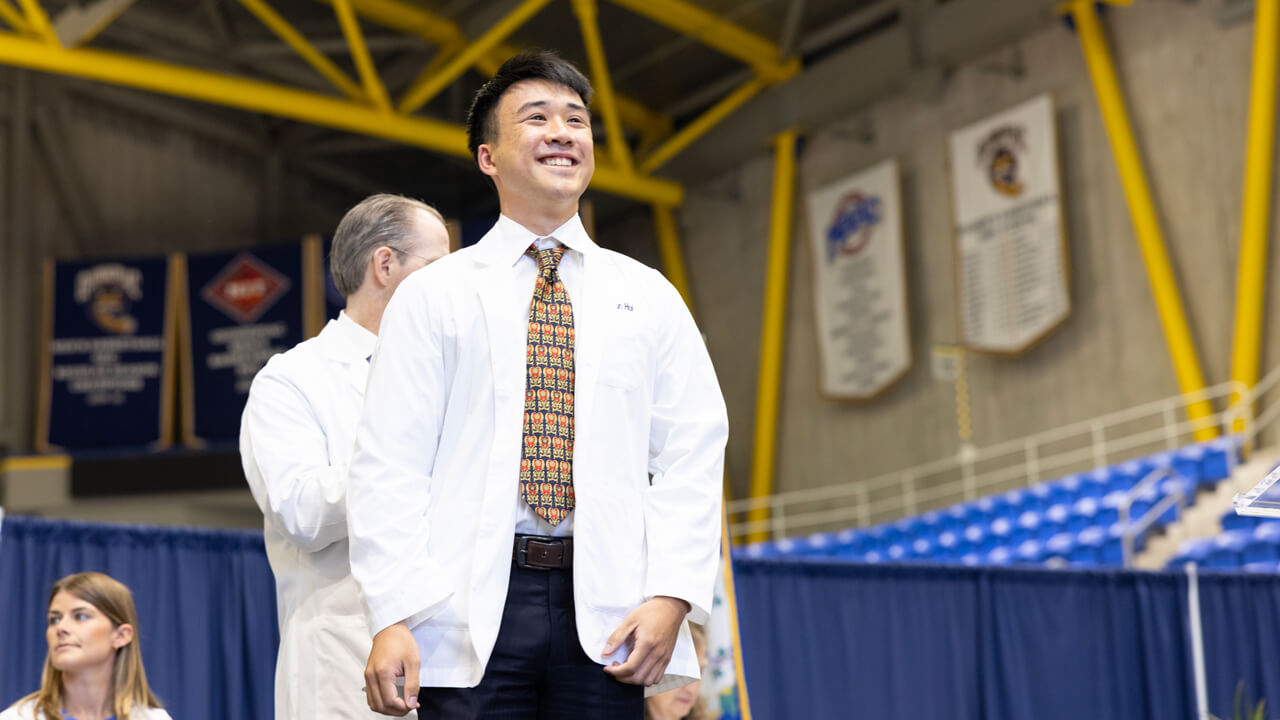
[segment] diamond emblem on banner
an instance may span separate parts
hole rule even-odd
[[[281,298],[289,289],[291,284],[289,279],[249,253],[240,253],[202,289],[202,298],[241,324],[249,324],[255,321]]]

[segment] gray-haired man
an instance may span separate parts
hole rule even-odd
[[[242,420],[240,443],[243,467],[256,502],[263,511],[266,548],[277,583],[281,638],[275,684],[275,717],[308,719],[374,717],[361,690],[363,668],[372,643],[359,592],[349,570],[345,497],[348,466],[363,403],[365,383],[384,308],[402,279],[448,252],[448,236],[439,212],[422,202],[380,193],[365,200],[347,212],[334,235],[330,270],[347,306],[319,335],[270,360],[254,379]]]

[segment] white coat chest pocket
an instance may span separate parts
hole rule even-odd
[[[619,322],[612,327],[601,356],[602,364],[598,380],[603,384],[622,389],[633,389],[642,385],[646,378],[649,365],[648,346],[642,334],[643,330],[638,323],[628,322]]]

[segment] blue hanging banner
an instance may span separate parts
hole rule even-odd
[[[247,251],[190,255],[186,260],[186,292],[188,316],[183,325],[183,439],[187,446],[234,445],[238,439],[241,415],[253,377],[272,355],[286,351],[304,338],[307,321],[304,298],[312,292],[305,270],[313,264],[308,252],[309,242]]]
[[[323,250],[322,254],[323,290],[323,311],[325,319],[333,319],[338,317],[339,312],[345,308],[346,301],[337,289],[332,275],[330,258],[332,249],[333,239],[332,235],[325,235],[321,241]]]
[[[175,294],[171,279],[171,260],[162,258],[57,262],[47,259],[44,269],[44,321],[39,412],[36,445],[40,452],[159,450],[172,443]]]

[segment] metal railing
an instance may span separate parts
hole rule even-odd
[[[1173,483],[1173,492],[1167,494],[1138,519],[1131,523],[1131,509],[1134,502],[1163,479],[1175,476],[1171,468],[1154,469],[1141,481],[1126,492],[1119,507],[1119,525],[1125,528],[1122,535],[1123,566],[1127,568],[1133,566],[1135,541],[1172,507],[1178,506],[1181,512],[1185,510],[1187,503],[1184,483]]]
[[[1277,365],[1252,390],[1237,382],[1222,383],[1197,392],[1175,396],[981,449],[963,450],[956,456],[865,479],[727,502],[733,540],[740,541],[748,535],[763,533],[775,540],[817,531],[866,526],[910,516],[998,492],[1101,467],[1137,457],[1173,450],[1192,443],[1194,432],[1210,424],[1236,436],[1243,445],[1251,447],[1280,416],[1280,369]],[[1207,400],[1216,407],[1225,407],[1233,395],[1242,398],[1238,404],[1198,420],[1184,419],[1187,406]],[[748,521],[748,512],[768,507],[770,518]],[[1259,404],[1267,406],[1261,414],[1253,415]]]

